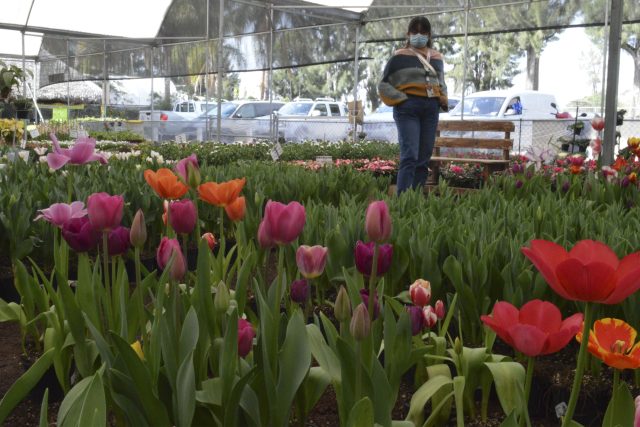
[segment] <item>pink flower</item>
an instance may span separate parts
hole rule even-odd
[[[252,348],[253,344],[253,339],[255,336],[255,331],[251,323],[244,319],[240,318],[238,321],[238,329],[237,333],[238,347],[238,355],[243,358],[247,356],[250,352]]]
[[[68,163],[78,165],[84,164],[95,161],[98,161],[103,164],[107,163],[106,157],[101,154],[95,154],[95,140],[91,138],[78,138],[72,148],[68,149],[62,149],[54,133],[50,135],[53,144],[54,152],[47,154],[47,161],[50,168],[54,170],[59,169]]]
[[[312,279],[320,276],[323,272],[326,264],[328,248],[317,245],[313,246],[301,245],[296,252],[296,261],[298,268],[303,276],[308,279]]]
[[[605,126],[604,118],[597,116],[591,120],[591,125],[594,130],[599,131],[603,130]]]
[[[306,215],[305,208],[298,202],[291,202],[287,205],[269,200],[266,205],[264,217],[259,227],[258,234],[258,239],[261,246],[266,247],[273,246],[274,244],[285,245],[294,241],[302,231],[306,221]]]
[[[445,316],[446,313],[444,304],[442,300],[437,300],[434,309],[436,314],[439,320],[442,320]]]
[[[460,175],[464,174],[464,170],[462,167],[455,165],[451,165],[450,168],[451,172],[456,173],[454,174]]]
[[[87,211],[84,207],[84,203],[80,201],[75,201],[70,204],[60,203],[56,203],[45,209],[39,210],[40,214],[34,220],[44,219],[48,222],[59,228],[61,228],[68,221],[73,218],[80,218],[87,215]]]
[[[360,273],[366,276],[370,276],[373,268],[374,242],[363,243],[362,241],[357,241],[356,246],[354,251],[356,267]],[[393,254],[393,246],[390,244],[383,244],[378,247],[377,272],[377,276],[380,277],[384,275],[390,268]]]
[[[88,218],[85,215],[84,217],[72,218],[63,225],[62,230],[62,236],[70,247],[76,252],[86,252],[95,248],[98,240],[98,235],[91,225]]]
[[[192,175],[199,175],[199,166],[196,155],[192,153],[191,155],[179,161],[173,169],[186,185],[190,185],[189,178],[189,165],[192,169]],[[200,183],[198,182],[194,182],[196,188]],[[194,176],[194,180],[198,181],[199,176],[198,177]]]
[[[170,273],[170,276],[173,280],[178,281],[182,279],[186,271],[186,263],[178,241],[177,239],[170,239],[167,237],[163,237],[157,250],[157,255],[156,260],[159,268],[162,270],[166,267],[173,253],[175,254]]]
[[[427,305],[427,306],[423,308],[424,324],[425,328],[432,328],[436,325],[438,318],[432,306],[431,305]]]
[[[190,234],[194,229],[196,222],[196,212],[194,204],[189,198],[177,201],[171,202],[169,206],[169,220],[173,229],[180,234]]]
[[[88,215],[92,226],[98,231],[102,231],[112,229],[118,226],[122,220],[124,200],[122,196],[118,195],[111,196],[107,193],[102,192],[93,194],[88,197],[87,204]]]
[[[416,306],[423,307],[430,303],[431,295],[431,286],[429,281],[422,279],[417,279],[410,287],[410,296],[412,301]]]
[[[365,225],[365,229],[370,240],[381,243],[389,239],[392,231],[392,223],[387,204],[383,201],[375,201],[370,203],[366,212]]]
[[[639,396],[637,397],[636,397],[634,402],[635,404],[635,412],[634,423],[634,427],[640,427],[640,396]]]

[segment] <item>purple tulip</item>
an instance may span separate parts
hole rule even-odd
[[[199,165],[197,158],[195,154],[192,154],[186,158],[179,160],[174,169],[176,173],[182,180],[186,184],[192,187],[192,188],[196,188],[200,183]],[[192,180],[189,179],[189,169],[192,170],[191,174]]]
[[[305,245],[301,245],[296,252],[296,262],[299,270],[303,277],[310,279],[320,276],[324,271],[327,259],[328,248],[317,245],[312,247]]]
[[[366,212],[365,225],[365,229],[370,240],[381,243],[389,239],[392,231],[392,223],[387,204],[383,201],[375,201],[370,203]]]
[[[422,308],[417,306],[409,306],[407,308],[411,321],[412,335],[417,335],[421,332],[424,327],[424,318]]]
[[[72,148],[68,149],[62,149],[54,133],[50,134],[53,145],[54,152],[47,155],[47,161],[50,168],[54,170],[59,169],[68,163],[78,165],[84,164],[95,161],[98,161],[103,164],[107,164],[107,160],[103,155],[94,153],[96,141],[91,138],[78,138]]]
[[[367,289],[360,289],[359,293],[360,293],[361,298],[366,307],[369,307],[369,290]],[[374,318],[375,320],[378,316],[380,311],[380,308],[378,299],[377,292],[374,291]]]
[[[62,236],[71,248],[76,252],[86,252],[95,248],[98,240],[99,236],[91,225],[88,217],[84,216],[79,218],[71,218],[62,226]]]
[[[253,344],[253,339],[255,336],[255,331],[251,323],[244,319],[240,318],[238,321],[238,330],[237,334],[238,346],[238,355],[243,358],[247,356],[250,352],[252,348]]]
[[[289,244],[295,240],[301,233],[306,221],[306,215],[305,208],[298,202],[291,202],[287,205],[269,200],[266,205],[263,219],[259,227],[258,234],[258,239],[261,246],[266,247],[273,246],[273,244],[284,245]]]
[[[358,271],[365,276],[371,276],[374,248],[375,242],[364,243],[361,241],[357,241],[355,249],[355,261]],[[378,245],[377,276],[379,277],[385,274],[390,269],[393,252],[393,246],[389,244]]]
[[[96,231],[103,231],[112,229],[120,225],[122,218],[124,201],[122,196],[118,195],[112,196],[106,193],[103,192],[99,193],[95,193],[89,196],[87,202],[88,217],[92,225]]]
[[[169,206],[169,220],[172,228],[179,234],[190,234],[194,229],[196,222],[196,212],[194,203],[189,198],[177,201],[171,202]]]
[[[523,186],[523,182],[521,180],[517,180],[515,184],[515,188],[518,189],[519,189]]]
[[[157,255],[156,260],[159,268],[163,271],[171,258],[172,254],[175,253],[175,255],[170,273],[170,276],[173,280],[178,281],[184,277],[186,270],[186,263],[178,241],[177,239],[170,239],[167,237],[163,237],[157,250]]]
[[[564,193],[568,192],[570,188],[570,183],[567,181],[565,181],[562,186],[561,189]]]
[[[84,202],[76,201],[70,204],[60,203],[56,203],[45,209],[39,210],[40,214],[34,220],[44,219],[48,222],[61,229],[66,222],[73,218],[80,218],[87,215],[87,211],[84,207]]]
[[[621,187],[625,188],[629,186],[630,182],[629,177],[625,175],[621,182]]]
[[[118,226],[110,231],[108,238],[108,255],[113,256],[121,255],[127,252],[130,246],[130,230],[126,227],[122,226]]]
[[[304,303],[308,299],[310,291],[309,289],[309,285],[306,279],[299,279],[301,280],[296,280],[291,283],[290,295],[293,302],[300,304]]]

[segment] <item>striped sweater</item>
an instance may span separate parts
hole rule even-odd
[[[387,62],[382,79],[378,86],[378,90],[381,100],[387,105],[392,106],[397,105],[406,100],[408,95],[427,96],[427,86],[432,87],[433,95],[439,97],[440,105],[447,105],[447,88],[444,79],[444,65],[443,61],[439,55],[433,55],[438,58],[431,57],[430,63],[437,73],[435,74],[426,71],[420,60],[407,49],[401,49]]]

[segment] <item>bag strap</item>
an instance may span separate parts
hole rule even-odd
[[[433,66],[429,63],[431,54],[431,53],[430,49],[426,58],[425,58],[422,53],[418,51],[414,48],[413,47],[409,47],[411,51],[415,52],[414,53],[422,64],[424,68],[426,71],[431,73],[435,76],[437,76],[437,73]]]

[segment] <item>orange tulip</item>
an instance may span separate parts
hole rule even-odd
[[[637,333],[635,329],[625,322],[619,319],[609,318],[605,318],[595,322],[589,334],[588,351],[609,366],[618,369],[636,369],[640,367],[640,343],[635,343]],[[581,342],[582,338],[582,331],[576,335],[577,342]]]
[[[237,197],[236,199],[225,207],[225,211],[230,219],[235,222],[242,220],[244,218],[246,210],[246,202],[245,197]]]
[[[179,181],[178,177],[169,169],[165,168],[161,168],[156,173],[151,170],[145,170],[144,177],[146,181],[155,191],[161,198],[168,199],[179,199],[188,191],[188,187],[186,185]]]
[[[214,206],[225,207],[235,201],[239,195],[246,182],[246,178],[242,178],[240,179],[236,179],[221,183],[209,182],[202,184],[198,187],[198,192],[200,196],[200,199]]]

